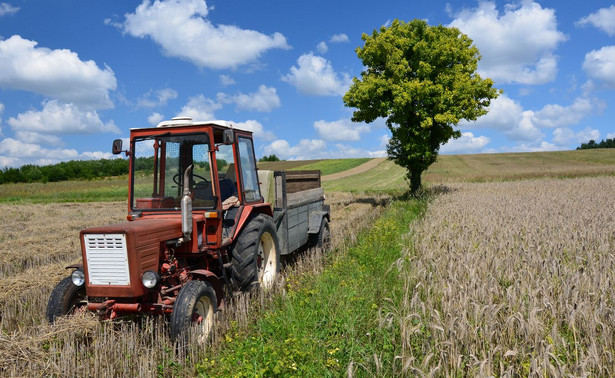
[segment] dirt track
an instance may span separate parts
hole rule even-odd
[[[326,181],[333,180],[346,177],[365,172],[375,167],[385,160],[387,158],[375,158],[363,164],[351,169],[337,173],[328,175],[322,176],[321,180]]]

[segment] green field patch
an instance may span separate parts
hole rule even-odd
[[[225,341],[197,366],[197,374],[209,376],[228,376],[243,377],[266,376],[342,376],[352,363],[352,370],[363,369],[375,373],[378,369],[373,355],[378,356],[378,365],[392,366],[399,347],[397,331],[395,327],[382,326],[380,309],[400,300],[403,288],[401,276],[393,263],[402,256],[401,238],[408,232],[408,224],[420,216],[425,209],[425,202],[420,200],[395,201],[375,223],[371,229],[360,234],[355,246],[346,250],[329,252],[327,265],[321,274],[290,275],[286,281],[286,296],[281,296],[250,325],[244,328],[232,327],[225,337]]]
[[[331,159],[323,160],[303,166],[296,169],[307,170],[320,170],[322,175],[328,175],[345,171],[354,168],[363,164],[372,159],[370,158],[355,158],[351,159]]]

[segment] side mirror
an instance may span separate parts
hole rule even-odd
[[[232,145],[235,141],[235,135],[233,130],[232,129],[228,129],[223,131],[223,144],[226,145]]]
[[[112,153],[115,155],[117,155],[121,153],[123,144],[121,139],[117,139],[113,141],[112,149]]]

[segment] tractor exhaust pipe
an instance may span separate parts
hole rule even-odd
[[[181,210],[182,230],[184,242],[191,239],[193,222],[192,215],[192,200],[190,190],[190,178],[193,168],[192,164],[187,167],[184,173],[183,182],[183,196],[181,200]]]

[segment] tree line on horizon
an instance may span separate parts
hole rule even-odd
[[[591,149],[606,148],[615,148],[615,138],[611,139],[602,140],[598,143],[594,140],[590,140],[590,141],[586,143],[582,143],[581,146],[577,147],[577,150]]]
[[[84,161],[76,160],[41,166],[29,164],[16,168],[11,168],[7,167],[0,170],[0,184],[11,183],[33,183],[38,182],[42,183],[63,181],[70,180],[89,180],[112,176],[118,176],[128,174],[129,170],[129,163],[127,159],[103,159],[99,160],[90,160]]]

